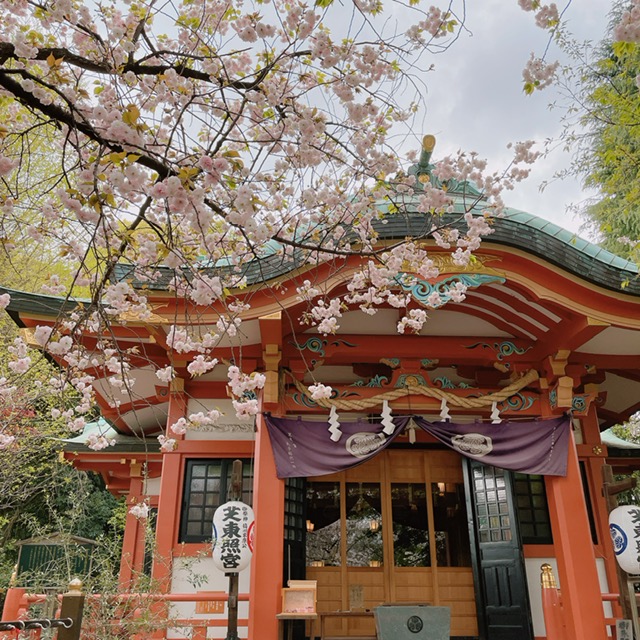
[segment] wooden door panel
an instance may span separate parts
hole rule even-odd
[[[385,451],[386,456],[387,454],[389,479],[392,482],[424,482],[424,464],[422,452],[413,452],[408,450]]]
[[[451,636],[477,636],[478,630],[472,567],[462,566],[433,566],[440,562],[455,563],[453,551],[444,561],[432,548],[429,561],[432,566],[394,566],[394,557],[391,485],[414,485],[413,501],[419,509],[426,509],[430,528],[429,540],[440,539],[446,530],[451,537],[452,532],[442,524],[436,537],[433,502],[443,503],[445,493],[438,494],[438,483],[445,483],[447,495],[454,490],[448,485],[462,484],[462,468],[459,455],[454,452],[439,450],[402,449],[385,451],[372,460],[346,472],[316,479],[317,482],[335,481],[341,483],[342,491],[346,491],[346,483],[381,483],[381,523],[384,541],[384,560],[381,567],[338,566],[308,567],[307,578],[318,580],[318,611],[333,611],[356,608],[350,601],[350,588],[357,587],[362,595],[362,608],[371,609],[384,602],[418,602],[451,607]],[[327,619],[327,632],[348,636],[374,635],[373,622],[365,618],[352,618],[347,620]],[[415,485],[422,484],[421,499],[415,492]],[[347,512],[342,505],[343,517]],[[342,524],[342,535],[346,531]]]

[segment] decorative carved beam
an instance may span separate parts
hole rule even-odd
[[[279,402],[279,367],[282,357],[282,316],[280,311],[266,316],[259,318],[262,348],[262,358],[264,365],[266,380],[263,392],[263,404],[265,408],[270,409],[274,408]]]

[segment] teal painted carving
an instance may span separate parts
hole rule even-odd
[[[380,358],[380,363],[385,364],[394,369],[400,366],[401,362],[400,358],[382,358],[381,360]]]
[[[438,364],[440,360],[436,359],[429,359],[425,358],[420,361],[421,363],[421,367],[425,369],[428,369]]]
[[[330,343],[331,346],[344,346],[348,347],[353,348],[357,347],[357,345],[341,339],[337,339],[339,340],[335,340]]]
[[[434,386],[444,389],[470,389],[477,388],[476,386],[463,382],[457,384],[452,381],[448,378],[444,376],[440,376],[433,379]]]
[[[299,350],[308,350],[319,355],[321,357],[325,357],[325,349],[327,345],[334,346],[344,346],[352,348],[356,347],[357,345],[341,339],[334,340],[330,342],[315,336],[308,338],[305,343],[298,343],[294,341],[289,343]]]
[[[572,410],[580,413],[584,413],[587,409],[587,400],[588,396],[584,395],[573,396],[572,403]]]
[[[552,389],[549,394],[549,401],[552,408],[555,408],[557,405],[557,389]]]
[[[448,277],[443,280],[433,284],[425,280],[422,280],[408,274],[399,274],[396,278],[396,280],[403,290],[408,291],[418,303],[434,308],[439,308],[451,300],[451,292],[459,282],[468,289],[477,288],[483,284],[494,283],[504,283],[506,279],[501,277],[492,275],[472,273],[467,274],[465,273]],[[434,294],[439,295],[439,300],[436,304],[430,303],[428,298]]]
[[[316,402],[304,394],[295,392],[292,395],[292,399],[296,404],[311,408],[315,408],[318,406]]]
[[[516,393],[508,398],[504,401],[498,404],[498,408],[502,411],[508,410],[515,411],[522,411],[530,408],[537,399],[536,397],[529,395],[525,395],[520,393]]]
[[[363,381],[365,380],[359,380],[353,383],[351,386],[363,387],[367,387],[374,388],[381,387],[389,383],[389,379],[385,376],[377,374],[368,382]]]
[[[524,348],[517,347],[513,342],[504,341],[494,343],[493,346],[487,343],[478,342],[464,347],[468,349],[473,349],[480,346],[486,349],[493,349],[498,360],[502,360],[513,355],[522,355],[532,348],[531,346]]]
[[[301,350],[308,350],[318,354],[319,356],[324,357],[325,353],[324,349],[327,344],[327,340],[323,340],[315,336],[310,338],[304,343],[298,343],[294,341],[290,343],[298,349]]]
[[[314,400],[303,393],[293,392],[291,397],[296,404],[311,408],[315,408],[319,406]],[[344,391],[339,394],[337,390],[333,389],[330,398],[332,399],[341,398],[358,397],[361,395],[352,391]]]
[[[448,378],[444,376],[438,377],[433,379],[434,385],[442,389],[455,389],[456,385]]]

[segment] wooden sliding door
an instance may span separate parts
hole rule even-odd
[[[309,479],[307,483],[307,539],[306,550],[307,578],[318,580],[318,609],[324,611],[370,609],[385,602],[404,602],[425,603],[451,607],[453,636],[478,636],[477,622],[467,518],[461,460],[455,452],[440,450],[398,449],[383,452],[367,463],[343,473]],[[373,635],[373,622],[365,618],[355,618],[348,620],[335,620],[330,631],[338,635]]]

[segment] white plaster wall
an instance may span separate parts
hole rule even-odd
[[[203,591],[219,591],[228,593],[229,579],[224,573],[215,567],[209,554],[205,556],[193,558],[175,558],[173,565],[171,588],[171,593],[195,593]],[[227,621],[227,609],[225,603],[225,612],[221,614],[195,614],[195,603],[174,603],[171,608],[170,618],[215,619]],[[250,567],[240,572],[239,585],[239,594],[249,593],[250,586]],[[227,634],[226,624],[220,627],[209,627],[207,638],[225,639]],[[190,628],[170,629],[166,637],[175,639],[190,638]],[[248,619],[249,603],[240,601],[238,607],[238,619]],[[238,626],[238,634],[240,638],[247,638],[248,630],[246,626]]]
[[[205,413],[215,408],[223,413],[217,424],[199,428],[189,428],[185,435],[185,440],[255,440],[255,420],[243,420],[238,419],[230,399],[189,399],[187,406],[187,415],[201,412]]]
[[[525,566],[533,626],[534,634],[535,637],[546,637],[546,632],[542,607],[541,588],[540,583],[541,565],[548,562],[552,567],[559,589],[563,589],[560,583],[557,561],[553,556],[548,558],[525,558]],[[604,560],[598,557],[596,564],[600,585],[601,594],[609,591],[607,583]],[[606,618],[612,616],[612,611],[610,603],[604,603],[604,613]]]
[[[144,481],[144,485],[143,494],[147,496],[157,496],[160,494],[161,476],[156,478],[146,478]]]

